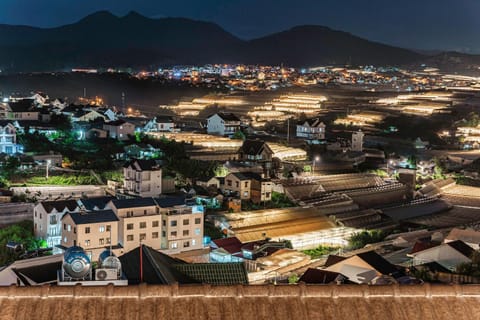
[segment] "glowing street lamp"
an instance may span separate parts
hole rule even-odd
[[[314,160],[313,158],[312,171],[312,175],[314,175],[316,167],[315,169],[315,163],[319,161],[320,161],[320,157],[319,156],[315,156]]]

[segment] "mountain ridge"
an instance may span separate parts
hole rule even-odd
[[[0,69],[8,72],[29,71],[47,71],[68,70],[75,67],[150,67],[183,64],[230,63],[267,64],[274,65],[283,64],[295,67],[307,67],[325,64],[340,65],[350,64],[355,65],[405,65],[418,63],[431,56],[409,50],[364,39],[347,32],[335,30],[326,26],[310,25],[302,25],[254,39],[244,40],[230,33],[215,23],[185,18],[150,18],[133,11],[123,16],[117,16],[108,11],[98,11],[82,18],[74,23],[56,27],[44,28],[0,24]]]

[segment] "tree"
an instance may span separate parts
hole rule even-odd
[[[17,243],[22,244],[26,250],[33,250],[38,248],[42,245],[41,241],[35,239],[33,233],[33,221],[23,221],[16,224],[7,227],[0,230],[0,265],[4,265],[11,262],[15,261],[19,256],[23,252],[13,252],[5,246],[9,241],[13,241]]]
[[[364,231],[356,233],[355,233],[348,239],[349,247],[352,249],[357,249],[365,247],[365,245],[373,243],[375,243],[383,241],[386,236],[386,235],[383,231],[379,230],[371,230],[369,231]]]
[[[246,138],[245,134],[240,130],[237,130],[232,137],[232,139],[241,140],[245,140]]]
[[[292,274],[288,277],[288,280],[289,284],[297,284],[299,280],[298,274],[294,273]]]

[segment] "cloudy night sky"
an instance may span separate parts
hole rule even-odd
[[[373,40],[404,47],[431,50],[455,50],[473,53],[480,53],[480,40],[478,36],[480,21],[477,17],[480,10],[480,1],[474,0],[294,0],[160,0],[0,0],[0,23],[52,27],[75,22],[87,15],[100,10],[107,10],[119,16],[124,15],[133,10],[151,18],[172,17],[184,17],[215,22],[230,32],[241,38],[248,39],[287,29],[293,26],[308,24],[322,25],[352,33]]]

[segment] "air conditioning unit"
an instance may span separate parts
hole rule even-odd
[[[96,269],[95,274],[95,280],[99,281],[110,280],[117,280],[117,269],[108,269],[102,268],[100,269]]]

